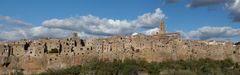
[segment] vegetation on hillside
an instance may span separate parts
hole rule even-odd
[[[46,72],[39,74],[40,75],[136,75],[139,73],[147,73],[151,75],[157,75],[161,74],[166,75],[240,75],[240,68],[239,64],[235,63],[231,60],[230,59],[222,60],[212,60],[208,59],[192,60],[188,60],[182,61],[184,60],[172,61],[167,61],[156,63],[158,62],[153,62],[149,63],[143,60],[133,60],[127,59],[123,61],[118,60],[112,61],[114,62],[96,60],[92,62],[83,65],[75,66],[69,68],[56,70],[50,69]]]

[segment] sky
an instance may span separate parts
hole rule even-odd
[[[8,40],[31,39],[37,39],[46,37],[57,38],[70,37],[72,32],[78,32],[80,38],[87,38],[98,37],[96,38],[107,37],[117,35],[130,35],[136,32],[141,33],[148,35],[154,35],[159,29],[160,20],[162,19],[165,21],[166,27],[167,32],[181,32],[183,39],[204,40],[230,40],[235,42],[240,41],[240,0],[23,0],[25,1],[17,0],[0,0],[0,40],[4,41]]]

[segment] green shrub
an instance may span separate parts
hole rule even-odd
[[[54,49],[50,49],[52,50],[48,52],[50,53],[58,53],[58,49],[57,48],[52,48]]]
[[[46,72],[39,74],[42,75],[63,75],[61,74],[68,75],[84,75],[88,74],[101,75],[134,75],[138,73],[139,72],[146,72],[150,74],[151,75],[160,75],[158,74],[162,71],[168,71],[166,72],[170,75],[238,75],[240,74],[239,70],[240,70],[239,66],[237,63],[233,63],[232,60],[228,59],[219,61],[217,60],[204,59],[194,60],[186,60],[170,61],[156,62],[152,62],[150,63],[143,60],[137,60],[127,59],[122,61],[120,60],[114,60],[113,62],[107,61],[95,60],[92,62],[87,63],[82,65],[70,67],[71,68],[56,70],[49,70]]]

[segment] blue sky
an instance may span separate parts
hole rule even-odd
[[[156,32],[161,17],[158,21],[154,21],[159,18],[155,18],[151,19],[151,23],[147,22],[142,24],[139,24],[143,22],[135,23],[130,22],[138,21],[138,17],[148,13],[154,14],[158,8],[163,13],[158,13],[164,16],[167,27],[168,32],[174,32],[179,31],[185,34],[185,39],[193,39],[204,40],[213,39],[222,40],[230,38],[234,41],[239,41],[240,31],[239,21],[235,21],[235,18],[231,17],[235,16],[239,17],[239,9],[236,8],[239,7],[239,0],[234,0],[231,3],[226,1],[220,0],[212,0],[217,2],[215,3],[208,0],[201,0],[206,2],[205,4],[199,5],[195,8],[194,5],[201,4],[201,1],[195,0],[150,0],[152,1],[146,0],[85,0],[26,0],[22,1],[18,0],[0,0],[0,28],[2,27],[0,34],[0,40],[15,40],[23,38],[27,38],[29,39],[43,37],[62,37],[54,34],[58,32],[56,31],[62,32],[66,35],[70,35],[70,32],[74,31],[79,32],[80,36],[109,36],[117,34],[130,34],[134,32],[140,32],[144,33],[150,31]],[[109,28],[114,27],[120,31],[108,31],[94,30],[88,29],[95,26],[87,27],[83,26],[79,24],[92,24],[91,21],[98,21],[98,18],[100,23],[96,22],[92,23],[99,28],[104,27]],[[20,23],[15,21],[20,21],[25,24],[29,24],[31,28],[25,29],[23,24],[17,25]],[[141,26],[127,26],[129,24],[138,24]],[[84,18],[85,19],[84,16],[90,21],[83,22]],[[17,36],[20,38],[12,38],[10,39],[5,37],[15,37]],[[68,26],[67,26],[69,22],[74,22]],[[192,4],[192,7],[188,7],[189,4]],[[171,3],[165,1],[175,1]],[[215,32],[219,30],[223,30],[220,32]],[[112,19],[114,23],[110,22]],[[13,19],[14,21],[8,21]],[[108,24],[105,27],[104,24]],[[145,27],[148,25],[149,23],[149,27]],[[127,25],[125,26],[121,24],[123,24]],[[78,29],[75,27],[80,27]],[[133,28],[126,28],[131,27]],[[128,30],[131,29],[132,31]]]

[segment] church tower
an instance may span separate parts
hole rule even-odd
[[[77,32],[73,32],[72,35],[71,39],[73,42],[75,46],[80,45],[80,41],[81,43],[79,36],[78,38],[78,33]]]
[[[78,33],[77,32],[73,32],[72,35],[73,40],[74,39],[78,38]]]
[[[165,24],[163,20],[162,21],[161,19],[160,24],[159,34],[165,34],[166,30],[165,32]]]

